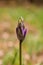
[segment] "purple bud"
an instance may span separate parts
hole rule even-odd
[[[21,41],[23,41],[24,40],[26,35],[27,29],[25,29],[24,23],[22,26],[22,23],[19,23],[16,29],[17,38]]]

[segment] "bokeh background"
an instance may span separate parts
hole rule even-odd
[[[16,29],[18,22],[18,18],[22,16],[24,18],[24,22],[25,26],[27,29],[27,34],[25,39],[22,44],[22,65],[43,65],[43,0],[0,0],[0,65],[19,65],[20,60],[19,59],[19,42],[16,35]],[[12,63],[14,58],[15,58],[14,63],[15,64]]]

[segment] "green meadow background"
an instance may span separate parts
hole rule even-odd
[[[32,64],[32,60],[30,59],[27,60],[27,58],[24,59],[25,56],[24,56],[25,55],[27,54],[29,57],[34,56],[35,53],[35,55],[39,53],[39,52],[43,52],[43,7],[39,7],[38,5],[38,7],[34,5],[28,7],[26,7],[28,8],[20,6],[18,7],[13,8],[15,7],[11,8],[12,7],[0,7],[0,24],[2,23],[3,25],[2,26],[0,25],[0,44],[4,45],[6,43],[7,44],[8,43],[9,45],[9,41],[13,43],[11,44],[14,44],[14,46],[10,48],[8,46],[8,49],[6,44],[6,46],[2,46],[4,47],[0,49],[3,49],[5,52],[5,54],[3,58],[3,64],[1,65],[19,65],[19,42],[16,36],[16,32],[15,34],[16,29],[15,31],[18,21],[18,19],[21,15],[24,19],[24,22],[26,25],[28,33],[27,34],[25,39],[22,44],[22,52],[23,53],[25,54],[24,55],[22,53],[22,56],[22,65],[35,65],[34,63]],[[5,38],[7,37],[6,34],[4,38],[2,35],[5,33],[3,32],[7,32],[7,34],[9,34],[8,38]],[[15,53],[17,52],[17,55],[15,59],[14,64],[12,64],[13,58],[15,57]],[[6,23],[7,23],[8,21],[8,24],[3,24]],[[5,26],[4,28],[2,27]],[[10,24],[10,28],[9,26]],[[7,25],[7,29],[6,27]],[[29,27],[30,25],[30,29]]]

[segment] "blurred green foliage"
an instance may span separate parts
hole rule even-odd
[[[20,16],[23,16],[23,17],[25,21],[24,22],[27,22],[29,24],[35,26],[38,29],[39,33],[36,36],[33,33],[30,33],[28,32],[27,36],[26,37],[22,45],[26,49],[27,52],[32,55],[33,50],[34,52],[36,52],[36,53],[42,50],[43,49],[43,8],[34,7],[33,6],[27,9],[22,7],[17,7],[17,8],[0,8],[0,23],[1,21],[8,21],[11,22],[12,26],[10,30],[12,31],[12,29],[14,28],[14,24],[16,24],[18,19]],[[10,61],[11,63],[13,57],[10,57],[10,55],[8,54],[5,56],[3,65],[8,65],[6,64],[7,62]],[[18,59],[16,59],[15,63],[16,65],[20,65],[18,64]],[[4,15],[6,18],[4,18]],[[9,16],[9,18],[7,18]],[[19,56],[17,58],[19,57]],[[9,60],[9,59],[11,59]],[[7,16],[7,17],[6,17]],[[16,52],[15,53],[16,53]],[[31,64],[30,65],[31,65]]]

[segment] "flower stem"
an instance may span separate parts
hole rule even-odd
[[[20,44],[20,50],[19,48],[20,52],[20,65],[22,65],[22,63],[21,60],[22,62],[21,57],[22,57],[21,54],[22,50],[21,52],[22,44],[21,46],[22,42],[21,40],[20,42],[19,46]]]

